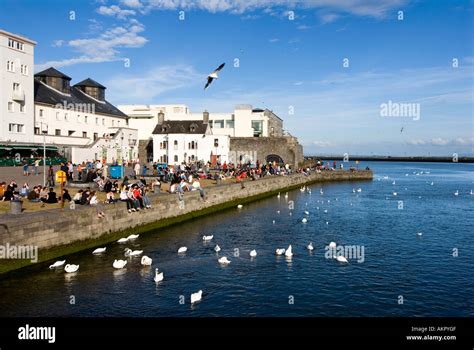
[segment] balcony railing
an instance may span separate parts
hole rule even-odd
[[[12,98],[14,101],[23,102],[25,101],[25,94],[23,90],[14,90],[12,96]]]

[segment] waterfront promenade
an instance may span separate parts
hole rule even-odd
[[[152,209],[131,214],[127,213],[125,203],[106,206],[106,217],[102,219],[97,218],[95,208],[88,207],[72,210],[67,207],[62,211],[56,209],[17,215],[7,214],[0,216],[0,245],[34,246],[39,248],[39,262],[56,258],[71,253],[105,244],[131,233],[142,233],[228,208],[232,207],[315,182],[372,180],[372,171],[326,171],[306,175],[299,173],[288,176],[270,176],[254,181],[248,181],[243,184],[237,183],[215,185],[206,189],[206,201],[202,201],[198,192],[187,192],[181,202],[178,195],[166,193],[150,196]],[[11,260],[2,262],[0,273],[28,265],[31,262],[24,260]]]

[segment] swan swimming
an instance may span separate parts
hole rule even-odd
[[[205,235],[202,237],[203,241],[209,241],[213,239],[213,235],[205,236]]]
[[[192,292],[190,299],[191,301],[191,305],[192,304],[201,300],[202,298],[202,290],[197,291],[199,292],[193,293]]]
[[[252,257],[256,257],[257,255],[257,253],[255,249],[251,251],[250,252],[250,256]]]
[[[277,198],[280,198],[281,196],[280,191],[277,196]]]
[[[337,246],[335,242],[330,242],[329,245],[330,248],[336,248],[336,246]]]
[[[219,258],[218,261],[221,264],[225,265],[230,264],[231,261],[227,259],[228,258],[224,256],[224,257]]]
[[[244,205],[240,204],[238,205],[237,206],[238,210],[239,209],[243,208],[243,206]]]
[[[309,215],[309,211],[304,211],[305,216],[306,215]]]
[[[343,263],[348,263],[347,257],[346,259],[344,256],[334,256],[332,257],[336,258],[337,261]]]
[[[129,240],[133,240],[138,238],[139,236],[139,234],[132,234],[128,236],[127,239]]]
[[[307,219],[305,218],[303,218],[302,221],[302,223],[307,223]]]
[[[307,247],[307,249],[311,251],[315,249],[314,248],[312,242],[310,242]]]
[[[357,190],[358,193],[361,193],[362,191],[361,187],[360,189],[359,187]]]
[[[285,256],[289,258],[293,256],[292,250],[292,246],[290,244],[289,246],[286,250],[285,252]]]
[[[159,282],[163,281],[164,277],[164,275],[162,271],[160,274],[158,268],[156,268],[155,271],[154,281],[157,282]]]
[[[121,238],[116,242],[120,243],[124,243],[128,241],[128,238]]]
[[[114,268],[116,269],[120,269],[124,268],[127,263],[127,261],[125,260],[114,260],[113,265]]]
[[[459,190],[456,190],[456,192],[454,192],[454,195],[457,196],[459,195]]]
[[[215,252],[220,252],[221,250],[222,249],[218,246],[220,245],[216,245],[214,249]]]
[[[185,253],[187,251],[187,247],[181,247],[178,249],[178,253]]]
[[[127,248],[125,250],[125,255],[126,257],[130,256],[130,257],[134,256],[138,256],[142,254],[143,252],[143,250],[138,250],[132,251],[131,249]]]
[[[57,261],[53,264],[48,267],[51,269],[63,266],[66,261],[67,260],[62,260],[64,261]]]
[[[143,256],[141,260],[141,265],[146,266],[151,266],[152,264],[152,259],[147,256]]]
[[[277,254],[275,255],[283,255],[285,253],[285,249],[283,248],[279,248],[281,249],[276,249],[275,253]]]
[[[98,248],[93,251],[92,254],[100,254],[105,252],[106,251],[106,247],[102,247],[104,248]]]
[[[72,273],[78,271],[79,267],[79,265],[69,264],[67,264],[64,269],[66,273]]]

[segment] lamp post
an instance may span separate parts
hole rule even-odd
[[[42,134],[43,134],[43,187],[47,186],[46,185],[46,136],[48,129],[48,124],[41,122],[39,122]]]

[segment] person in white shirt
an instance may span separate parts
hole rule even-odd
[[[137,176],[139,176],[140,172],[140,164],[141,163],[137,162],[134,167],[135,174],[135,178]]]

